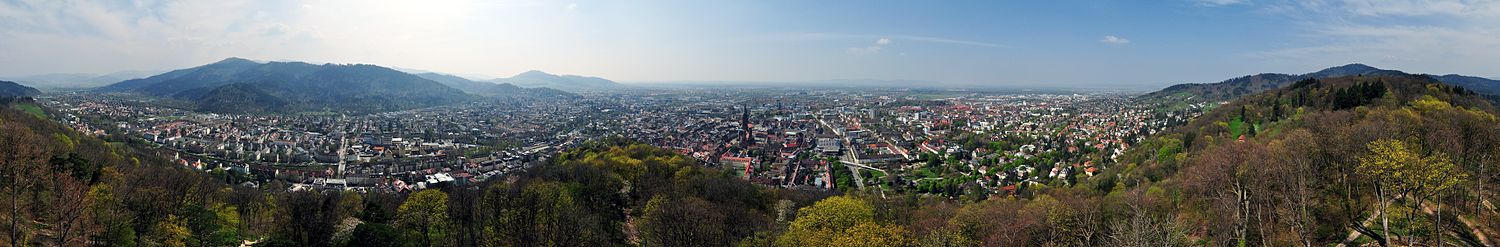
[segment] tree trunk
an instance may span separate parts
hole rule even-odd
[[[20,204],[19,200],[21,199],[20,194],[12,192],[11,199],[12,209],[10,213],[10,220],[9,225],[10,233],[9,233],[11,242],[10,246],[20,246],[20,230],[17,228],[20,208]],[[18,187],[15,191],[19,191]]]
[[[422,237],[423,246],[427,247],[431,247],[430,230],[430,223],[427,219],[427,215],[423,215],[424,220],[421,227]]]
[[[1248,196],[1240,181],[1235,181],[1233,188],[1234,192],[1237,196],[1236,207],[1237,214],[1240,216],[1236,225],[1236,236],[1240,241],[1242,243],[1248,243],[1248,227],[1249,209]]]
[[[1434,226],[1435,226],[1436,230],[1437,237],[1435,242],[1432,246],[1438,246],[1441,244],[1442,234],[1443,236],[1442,217],[1441,213],[1442,207],[1442,200],[1440,197],[1437,201],[1437,210],[1435,211],[1436,219]]]
[[[1300,180],[1300,185],[1298,189],[1298,198],[1299,202],[1297,206],[1297,219],[1296,226],[1298,226],[1298,234],[1300,239],[1305,247],[1311,247],[1312,245],[1310,236],[1311,232],[1307,228],[1308,205],[1307,190],[1307,184],[1305,180]],[[1301,177],[1306,175],[1299,175],[1299,180],[1300,179],[1306,179]]]
[[[1380,212],[1376,212],[1380,215],[1382,224],[1382,236],[1386,236],[1381,241],[1381,246],[1388,246],[1388,240],[1384,240],[1390,236],[1389,231],[1389,224],[1387,215],[1386,211],[1387,211],[1388,204],[1386,200],[1384,190],[1382,186],[1378,183],[1375,184],[1379,202]]]
[[[1412,224],[1414,215],[1422,212],[1420,205],[1420,200],[1418,200],[1412,204],[1412,211],[1407,213],[1406,216],[1407,228],[1408,226],[1406,237],[1407,246],[1413,246],[1414,240],[1414,230],[1415,226]],[[1407,196],[1408,200],[1410,200],[1411,196]]]

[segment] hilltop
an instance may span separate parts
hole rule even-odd
[[[0,81],[0,97],[24,97],[35,96],[41,93],[37,89],[18,84],[19,83],[8,81]]]
[[[121,71],[107,74],[69,73],[60,73],[36,75],[24,76],[6,77],[3,79],[14,81],[26,85],[41,89],[58,90],[83,89],[94,88],[104,86],[124,80],[145,77],[156,73],[140,71]]]
[[[503,98],[573,98],[578,96],[572,93],[547,87],[522,88],[508,83],[495,83],[483,81],[474,81],[461,77],[452,75],[430,72],[425,72],[414,74],[414,75],[437,82],[452,88],[458,89],[470,94],[492,97]]]
[[[1156,92],[1147,94],[1141,97],[1147,99],[1191,96],[1206,101],[1222,101],[1234,99],[1238,97],[1284,87],[1294,82],[1306,79],[1317,79],[1360,75],[1367,76],[1385,75],[1390,76],[1401,76],[1410,74],[1401,71],[1376,68],[1371,66],[1356,63],[1324,69],[1319,71],[1298,75],[1275,73],[1265,73],[1234,78],[1215,83],[1190,83],[1173,85]],[[1444,83],[1462,86],[1481,93],[1491,95],[1500,95],[1500,81],[1477,77],[1457,75],[1434,76],[1430,75],[1419,75],[1432,78]]]
[[[363,113],[409,109],[462,102],[471,99],[464,92],[424,78],[379,66],[362,64],[329,64],[317,65],[299,62],[275,62],[261,63],[239,58],[230,58],[215,63],[170,72],[145,78],[122,81],[97,89],[106,92],[130,92],[191,102],[200,110],[215,112],[269,112],[324,111]]]
[[[556,75],[536,70],[532,70],[507,78],[503,78],[493,79],[488,82],[500,84],[509,84],[521,87],[531,88],[544,87],[562,90],[572,92],[593,91],[604,90],[622,87],[623,86],[613,81],[602,78],[572,75]]]

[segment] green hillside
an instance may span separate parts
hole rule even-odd
[[[1143,190],[1177,221],[1201,230],[1188,235],[1218,244],[1267,243],[1271,245],[1336,244],[1354,235],[1355,242],[1388,241],[1421,243],[1480,244],[1483,238],[1496,238],[1494,227],[1500,220],[1484,202],[1491,200],[1496,189],[1496,157],[1500,157],[1500,121],[1496,120],[1494,107],[1474,92],[1421,76],[1354,76],[1299,81],[1289,87],[1243,97],[1202,116],[1187,125],[1134,147],[1117,167],[1118,178],[1103,177],[1094,182],[1097,189],[1113,191]]]
[[[165,73],[145,78],[124,81],[98,89],[107,92],[131,92],[192,102],[198,110],[214,112],[296,112],[300,111],[366,113],[409,109],[450,104],[469,100],[470,96],[464,92],[424,78],[379,66],[360,64],[327,64],[317,65],[299,62],[274,62],[262,63],[236,58],[230,58],[219,62]]]

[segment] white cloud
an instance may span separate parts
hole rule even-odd
[[[576,10],[578,8],[578,4],[576,3],[571,3],[566,6],[566,9],[572,11],[572,10]]]
[[[1129,44],[1130,40],[1112,35],[1106,35],[1100,42],[1107,44],[1114,45],[1122,45]]]
[[[1246,4],[1249,2],[1246,0],[1191,0],[1199,5],[1212,7],[1219,6],[1231,5],[1240,4]]]
[[[846,53],[853,55],[865,55],[878,53],[882,51],[884,46],[891,44],[893,42],[888,38],[880,38],[875,41],[873,45],[868,46],[864,47],[856,47],[846,48]]]
[[[1500,1],[1484,0],[1472,1],[1454,0],[1342,0],[1332,3],[1340,9],[1359,15],[1370,16],[1486,16],[1492,17],[1500,16]]]
[[[1275,50],[1247,53],[1247,57],[1311,66],[1322,66],[1355,62],[1391,65],[1398,69],[1424,73],[1452,73],[1490,71],[1497,65],[1493,59],[1500,56],[1500,51],[1491,47],[1500,47],[1500,28],[1486,27],[1385,26],[1351,25],[1329,26],[1315,31],[1310,35],[1330,42],[1297,46]]]
[[[961,45],[997,48],[1008,48],[1009,46],[1001,44],[988,42],[967,40],[962,40],[938,37],[902,35],[893,35],[889,36],[860,34],[838,33],[779,33],[775,34],[765,35],[748,38],[748,40],[754,42],[802,42],[811,41],[872,39],[887,39],[892,42],[897,41],[910,41],[927,43]]]
[[[1242,56],[1280,64],[1288,64],[1304,67],[1320,67],[1357,62],[1382,65],[1397,69],[1423,73],[1474,73],[1480,71],[1491,71],[1500,65],[1494,58],[1500,57],[1500,34],[1500,1],[1486,0],[1467,1],[1453,0],[1325,0],[1321,1],[1284,1],[1264,5],[1268,13],[1288,16],[1300,30],[1293,30],[1298,41],[1273,49],[1248,52]]]
[[[963,40],[948,39],[935,37],[913,36],[894,36],[896,39],[912,41],[947,44],[952,44],[998,48],[1005,48],[1010,46],[1008,46],[1001,44],[987,42]]]

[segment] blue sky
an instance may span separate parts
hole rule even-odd
[[[1377,67],[1425,73],[1500,77],[1500,2],[1485,0],[1448,1],[1312,0],[1016,1],[360,1],[346,0],[100,1],[0,0],[0,71],[0,75],[28,75],[52,73],[107,73],[125,70],[158,71],[210,63],[231,56],[261,60],[360,63],[444,72],[479,78],[502,77],[534,69],[558,73],[600,76],[621,81],[794,81],[836,79],[899,79],[930,80],[962,85],[1096,87],[1149,89],[1182,82],[1209,82],[1260,72],[1302,73],[1349,63],[1366,63]]]

